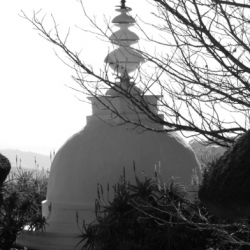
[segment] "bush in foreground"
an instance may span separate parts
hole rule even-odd
[[[203,182],[199,190],[199,198],[208,209],[215,214],[223,218],[227,218],[242,219],[250,216],[250,158],[249,154],[250,146],[250,130],[249,130],[241,136],[222,156],[208,163],[203,174]]]
[[[158,178],[150,179],[145,178],[142,182],[135,174],[135,184],[131,184],[125,179],[125,171],[117,185],[114,186],[115,198],[111,201],[105,201],[103,189],[100,185],[98,188],[98,199],[96,202],[96,220],[87,226],[83,221],[83,226],[79,244],[83,244],[81,249],[86,250],[98,249],[103,250],[113,249],[114,250],[169,250],[221,249],[249,249],[249,231],[250,227],[247,221],[235,222],[220,219],[209,213],[196,196],[193,198],[186,192],[184,187],[176,183],[172,180],[168,185],[160,182]]]
[[[18,237],[18,235],[24,227],[24,226],[28,226],[30,231],[31,230],[39,232],[43,231],[46,222],[46,218],[42,217],[41,206],[41,202],[46,199],[47,185],[47,175],[45,171],[40,172],[37,170],[33,170],[28,172],[24,171],[19,167],[17,173],[11,174],[3,184],[1,187],[0,192],[3,198],[0,207],[0,250],[9,250]]]

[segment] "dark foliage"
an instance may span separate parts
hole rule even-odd
[[[2,206],[0,208],[0,250],[9,250],[17,238],[22,229],[26,226],[28,226],[29,230],[35,231],[39,233],[43,231],[46,223],[46,218],[43,217],[41,211],[41,202],[46,199],[47,181],[47,177],[45,172],[40,172],[36,170],[28,172],[24,172],[20,167],[18,172],[9,176],[8,180],[4,182],[1,188],[0,193],[2,194],[3,200]]]
[[[185,191],[185,187],[172,181],[167,185],[163,184],[157,179],[148,179],[146,178],[142,181],[135,175],[135,184],[131,184],[125,180],[125,175],[124,173],[118,184],[114,186],[115,198],[111,201],[105,201],[103,189],[100,185],[98,188],[98,199],[96,202],[96,220],[89,225],[83,224],[83,229],[79,238],[81,239],[82,249],[87,250],[97,249],[104,250],[108,249],[121,250],[159,250],[200,249],[247,249],[249,238],[248,234],[249,230],[249,226],[247,222],[241,223],[229,223],[210,214],[197,198],[191,199],[189,194]]]
[[[11,165],[8,159],[8,157],[7,159],[4,155],[0,154],[0,185],[2,185],[2,184],[5,180],[6,179],[8,174],[9,174],[11,167]]]
[[[250,140],[250,130],[244,134],[226,151],[224,155],[208,164],[208,168],[205,168],[203,182],[198,193],[201,200],[211,212],[222,218],[234,219],[248,217],[250,216]]]

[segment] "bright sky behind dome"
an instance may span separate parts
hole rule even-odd
[[[103,61],[108,52],[108,45],[97,38],[92,34],[81,31],[74,26],[76,25],[85,29],[92,30],[91,25],[84,15],[79,2],[75,0],[9,0],[1,2],[0,15],[0,28],[1,32],[0,47],[0,115],[0,148],[13,148],[41,153],[48,155],[51,149],[58,150],[63,143],[71,136],[83,128],[85,124],[85,116],[91,114],[91,106],[78,100],[86,98],[66,86],[77,87],[77,85],[71,77],[75,72],[61,62],[56,56],[54,51],[55,47],[40,36],[30,23],[19,16],[22,10],[31,18],[34,11],[41,10],[40,18],[46,13],[45,24],[48,30],[53,28],[51,13],[59,25],[59,30],[63,38],[70,26],[72,30],[69,39],[69,45],[72,50],[78,51],[82,50],[85,62],[101,69],[104,65]],[[96,16],[98,24],[104,25],[103,16],[111,19],[118,15],[114,7],[120,4],[120,0],[83,0],[86,11],[90,17]],[[132,16],[139,16],[148,22],[151,17],[152,6],[144,0],[127,0],[126,4],[133,9]],[[59,53],[62,58],[63,54]]]

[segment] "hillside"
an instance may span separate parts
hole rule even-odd
[[[193,150],[196,156],[199,163],[208,162],[212,161],[215,158],[222,156],[226,150],[227,149],[220,146],[214,145],[205,146],[199,142],[193,140],[189,142],[189,144]]]
[[[38,153],[30,152],[26,152],[14,149],[0,149],[0,153],[7,157],[10,161],[13,168],[21,165],[22,169],[26,170],[37,168],[41,170],[43,168],[49,170],[51,165],[51,161],[50,156],[43,155]],[[212,160],[214,157],[218,157],[224,153],[226,149],[215,145],[205,146],[198,142],[194,140],[189,142],[189,143],[193,150],[200,164],[203,160],[208,161]],[[16,160],[16,156],[17,158],[17,163]],[[36,159],[36,164],[35,162]]]
[[[22,165],[20,166],[24,169],[32,169],[37,168],[42,169],[42,168],[46,169],[50,169],[51,163],[50,157],[48,156],[32,152],[24,152],[19,150],[9,149],[0,149],[0,153],[7,157],[11,163],[11,164],[13,168]]]

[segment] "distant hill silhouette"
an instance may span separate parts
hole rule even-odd
[[[50,157],[48,156],[32,152],[24,152],[19,150],[9,149],[0,149],[0,153],[7,157],[11,163],[12,167],[18,167],[21,165],[22,168],[25,169],[33,169],[37,168],[42,169],[42,168],[46,169],[50,169],[51,163]],[[17,160],[16,162],[16,158],[17,156]]]
[[[193,150],[196,156],[199,163],[208,162],[212,161],[215,158],[217,158],[223,155],[226,150],[226,148],[216,145],[212,145],[206,146],[194,140],[193,140],[189,142],[189,144]]]

